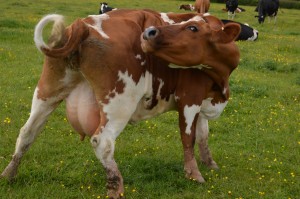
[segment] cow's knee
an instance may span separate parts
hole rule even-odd
[[[92,146],[94,147],[95,153],[98,159],[100,160],[104,167],[106,172],[107,178],[107,182],[106,186],[108,191],[108,197],[111,198],[122,198],[124,193],[123,179],[121,174],[118,168],[117,164],[114,159],[115,140],[110,136],[104,133],[100,133],[100,134],[93,136],[91,139]]]
[[[114,150],[114,145],[115,140],[109,136],[108,136],[104,133],[100,133],[100,134],[92,136],[91,141],[91,143],[94,149],[95,153],[97,157],[102,163],[105,168],[106,168],[111,160],[113,160]]]

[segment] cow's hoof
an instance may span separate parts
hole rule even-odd
[[[214,170],[218,170],[219,168],[216,162],[212,160],[212,161],[209,162],[209,163],[202,161],[203,165],[204,164],[209,168]]]
[[[17,174],[17,166],[15,162],[13,161],[11,161],[7,167],[5,169],[0,176],[0,178],[4,178],[11,182],[14,181],[15,177]]]
[[[205,180],[200,173],[201,172],[186,172],[186,173],[185,177],[190,180],[195,181],[199,183],[205,183]]]
[[[109,190],[107,194],[108,198],[111,199],[125,199],[125,197],[124,193],[119,193],[114,190]]]
[[[15,179],[15,175],[11,175],[4,172],[0,175],[0,179],[5,179],[9,181],[9,182],[13,182]]]

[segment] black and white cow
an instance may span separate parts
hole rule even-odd
[[[114,9],[114,8],[107,6],[109,5],[105,2],[101,2],[103,3],[100,3],[99,14],[102,14],[110,11]]]
[[[226,8],[228,12],[228,19],[234,19],[236,12],[237,7],[238,9],[238,0],[226,0]]]
[[[246,24],[243,24],[235,21],[222,19],[221,21],[225,24],[230,23],[228,22],[232,23],[236,23],[240,25],[241,27],[241,31],[239,35],[236,39],[236,41],[240,40],[249,41],[254,41],[258,39],[258,31],[255,29]]]
[[[258,16],[254,16],[257,17],[258,17],[258,21],[259,23],[263,23],[265,19],[266,16],[269,16],[269,23],[270,21],[270,17],[274,17],[274,23],[276,23],[276,18],[279,6],[279,0],[259,0],[257,7]]]

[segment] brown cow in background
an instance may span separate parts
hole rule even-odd
[[[195,3],[195,11],[199,13],[204,13],[208,12],[210,5],[210,0],[196,0]]]

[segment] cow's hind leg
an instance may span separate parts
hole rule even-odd
[[[22,157],[29,148],[43,128],[46,121],[51,112],[56,108],[60,101],[55,98],[50,98],[46,100],[42,100],[37,98],[38,89],[36,89],[33,97],[31,111],[30,116],[25,125],[21,128],[20,133],[17,139],[15,151],[13,155],[12,159],[0,176],[6,178],[9,180],[13,180],[17,173],[17,170],[20,163]]]
[[[210,151],[208,145],[208,137],[209,131],[208,124],[208,120],[200,116],[199,116],[197,121],[196,130],[196,142],[198,143],[200,154],[201,161],[210,168],[214,169],[218,169],[218,165],[216,163],[213,159]]]

